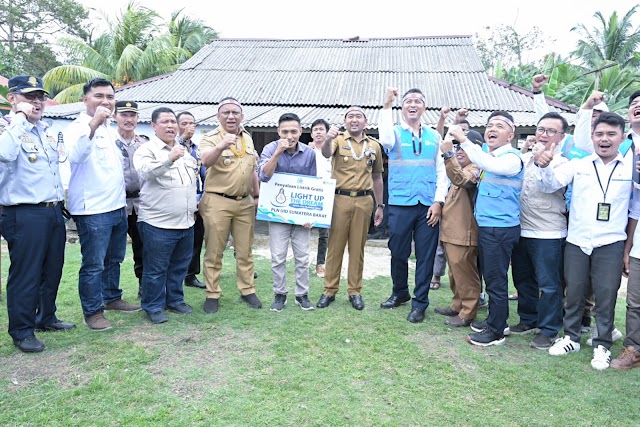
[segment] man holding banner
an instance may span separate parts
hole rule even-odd
[[[309,262],[310,230],[312,225],[309,221],[303,225],[277,222],[269,222],[269,230],[273,277],[274,301],[270,308],[274,313],[283,311],[287,302],[286,273],[286,258],[290,241],[294,253],[296,273],[295,303],[305,310],[313,310],[313,306],[308,298],[309,282]],[[292,113],[285,113],[279,119],[278,132],[280,139],[265,146],[261,155],[258,175],[262,182],[268,182],[275,172],[311,176],[316,176],[316,158],[314,150],[298,142],[302,132],[299,116]]]
[[[322,148],[323,155],[328,158],[332,158],[332,176],[336,181],[335,198],[327,254],[324,292],[317,304],[317,308],[327,308],[335,299],[335,295],[338,291],[344,250],[348,241],[349,245],[348,292],[351,305],[357,310],[361,310],[365,307],[361,295],[363,266],[364,262],[364,250],[371,217],[372,203],[374,194],[377,205],[374,222],[377,227],[382,222],[384,205],[382,204],[383,186],[382,174],[383,168],[380,144],[377,140],[366,135],[364,130],[367,124],[366,114],[361,107],[353,106],[348,108],[344,121],[346,132],[339,134],[337,127],[332,126],[327,135],[327,139]]]

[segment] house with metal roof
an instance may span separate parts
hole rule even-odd
[[[188,111],[194,115],[201,129],[213,129],[219,124],[216,118],[217,103],[224,97],[232,96],[242,103],[245,116],[244,126],[253,134],[258,149],[278,137],[275,131],[280,114],[294,112],[300,116],[303,128],[308,131],[313,120],[321,118],[335,124],[342,123],[344,112],[349,105],[361,105],[368,115],[368,133],[377,134],[378,116],[386,87],[397,86],[401,93],[415,86],[423,91],[427,101],[427,108],[422,121],[435,128],[441,107],[448,106],[454,110],[466,107],[470,112],[468,120],[473,128],[482,128],[492,110],[509,111],[515,118],[518,136],[531,133],[537,121],[531,91],[488,76],[473,45],[471,36],[436,36],[424,37],[367,39],[358,37],[350,39],[285,40],[263,39],[215,39],[186,62],[174,73],[155,77],[118,88],[116,96],[118,100],[131,100],[140,103],[140,124],[149,123],[152,110],[160,106],[168,106],[177,112]],[[49,108],[45,113],[49,118],[72,119],[85,107],[80,103]],[[575,121],[575,108],[548,98],[549,109],[563,114],[571,124]],[[400,117],[400,104],[394,107],[397,121]],[[311,140],[307,133],[303,140]]]

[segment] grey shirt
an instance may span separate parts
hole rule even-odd
[[[132,215],[134,208],[136,212],[139,212],[139,194],[141,187],[140,179],[138,174],[133,165],[133,156],[140,145],[136,135],[132,141],[127,141],[119,135],[116,144],[123,154],[123,168],[126,197],[126,209],[127,215]]]
[[[140,209],[138,213],[138,221],[147,223],[155,227],[167,229],[187,229],[194,225],[194,214],[197,209],[196,194],[196,181],[194,171],[197,167],[197,160],[187,153],[182,157],[173,162],[167,157],[172,149],[155,135],[151,140],[138,148],[133,157],[133,164],[141,179],[140,202]]]

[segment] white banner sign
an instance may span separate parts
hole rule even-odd
[[[310,222],[313,227],[324,228],[330,228],[335,192],[335,180],[309,176],[281,173],[275,173],[269,181],[261,183],[257,219],[267,221],[303,225]]]

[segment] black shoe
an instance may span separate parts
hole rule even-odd
[[[424,321],[425,317],[425,309],[419,309],[413,308],[407,317],[407,321],[411,322],[412,323],[420,323]]]
[[[198,288],[202,289],[206,289],[206,285],[200,281],[199,280],[195,275],[188,275],[190,276],[186,276],[184,282],[185,286]]]
[[[262,304],[260,300],[258,298],[255,293],[253,293],[248,295],[239,297],[245,302],[246,302],[249,307],[256,309],[260,309],[262,308]]]
[[[335,301],[335,296],[330,296],[323,293],[321,297],[316,306],[319,308],[327,308],[331,303]]]
[[[287,301],[287,295],[285,294],[277,294],[277,292],[274,296],[274,301],[272,305],[270,307],[270,311],[275,312],[282,312],[285,308]]]
[[[385,309],[390,309],[398,307],[402,305],[411,300],[410,296],[399,297],[395,295],[391,295],[387,300],[380,304],[380,308]]]
[[[299,296],[295,296],[295,304],[299,306],[303,310],[307,311],[312,310],[314,310],[314,307],[308,298],[308,295],[303,295]]]
[[[473,333],[467,336],[467,341],[471,344],[480,346],[501,345],[505,343],[505,339],[504,335],[500,336],[492,331],[491,329],[487,328],[479,332]]]
[[[254,271],[253,277],[255,278],[253,279],[257,279],[258,277],[258,273]]]
[[[174,313],[179,314],[189,314],[193,312],[192,307],[187,304],[184,302],[172,307],[168,307],[169,310]]]
[[[487,329],[488,329],[488,327],[487,320],[482,321],[478,321],[476,320],[471,323],[470,327],[474,332],[478,332],[479,333]],[[506,326],[503,331],[503,335],[506,336],[510,335],[511,333],[509,326]]]
[[[512,327],[510,327],[510,332],[514,334],[521,335],[525,335],[530,334],[537,333],[540,331],[537,327],[524,324],[520,323]]]
[[[363,310],[365,306],[361,295],[350,295],[349,297],[349,301],[350,301],[353,308],[357,310]]]
[[[21,340],[13,339],[13,342],[16,347],[23,352],[28,353],[32,353],[41,352],[45,350],[45,346],[43,342],[39,340],[33,335],[28,337]]]
[[[75,324],[58,320],[48,325],[44,326],[40,326],[36,327],[36,331],[40,332],[47,331],[66,331],[74,329],[76,326]]]
[[[218,310],[218,299],[216,298],[207,298],[203,306],[203,309],[206,313],[211,314],[216,313]]]
[[[151,322],[155,324],[159,324],[167,322],[169,320],[167,315],[162,311],[156,311],[158,312],[148,313],[147,312],[147,316]]]
[[[435,308],[434,311],[435,313],[449,317],[458,316],[459,312],[456,311],[450,307],[445,307],[447,308]]]

